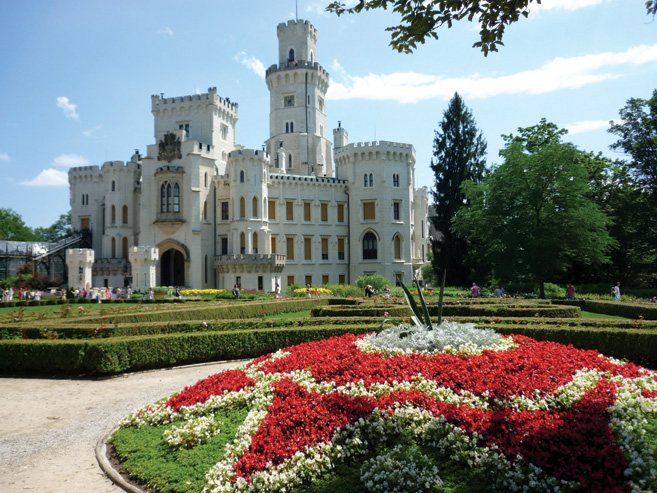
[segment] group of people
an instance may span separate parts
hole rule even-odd
[[[497,298],[503,298],[507,296],[507,292],[504,286],[500,287],[499,285],[496,285],[493,291],[493,296]],[[470,290],[473,298],[477,298],[481,297],[481,292],[482,294],[481,288],[477,285],[478,284],[474,282]]]

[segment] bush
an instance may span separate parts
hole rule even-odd
[[[383,290],[386,284],[390,284],[389,280],[383,276],[379,275],[371,275],[369,276],[362,276],[357,279],[357,285],[361,290],[361,294],[365,288],[368,284],[372,286],[375,290],[379,291]]]
[[[355,326],[317,326],[255,330],[159,335],[76,341],[47,341],[43,340],[21,341],[17,340],[5,341],[0,345],[0,374],[45,374],[49,375],[78,374],[109,375],[124,372],[203,362],[252,358],[277,351],[282,348],[306,342],[320,340],[349,333],[363,334],[378,330],[379,324]]]

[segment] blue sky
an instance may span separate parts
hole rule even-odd
[[[103,2],[27,0],[1,3],[0,18],[0,207],[15,209],[30,227],[48,226],[70,209],[67,171],[70,166],[99,165],[108,160],[128,160],[135,150],[154,143],[150,95],[163,93],[168,97],[204,92],[216,86],[220,95],[240,104],[236,143],[258,149],[268,136],[269,98],[263,71],[277,61],[276,24],[296,17],[294,0],[192,1],[141,0]],[[318,30],[317,60],[332,76],[327,100],[328,128],[335,128],[339,119],[348,132],[351,141],[389,140],[414,144],[417,153],[416,186],[434,184],[429,166],[434,132],[455,90],[461,94],[488,142],[488,165],[499,163],[500,136],[537,123],[543,117],[570,131],[567,139],[582,149],[622,158],[607,148],[615,139],[605,130],[629,97],[648,98],[657,86],[657,22],[645,15],[644,0],[543,0],[543,5],[533,7],[529,17],[506,29],[503,48],[487,57],[471,46],[477,39],[477,25],[465,22],[439,32],[439,41],[429,41],[410,56],[391,51],[385,27],[397,21],[391,12],[373,12],[339,18],[322,10],[330,1],[298,0],[298,18],[309,20]]]

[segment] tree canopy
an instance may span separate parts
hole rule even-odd
[[[542,120],[537,126],[519,129],[519,136],[505,136],[507,144],[501,152],[504,162],[485,177],[482,183],[466,182],[463,189],[471,205],[460,209],[454,220],[454,230],[469,242],[469,257],[485,259],[494,269],[494,275],[501,280],[527,280],[539,283],[541,297],[545,296],[544,283],[555,278],[576,261],[589,265],[608,261],[607,251],[614,243],[607,230],[609,220],[589,195],[589,181],[586,169],[579,162],[581,152],[572,144],[562,142],[560,136],[566,133],[557,129],[555,125]]]
[[[629,99],[626,104],[619,112],[621,121],[617,122],[611,121],[609,132],[619,137],[618,141],[610,146],[613,150],[620,150],[630,157],[631,161],[628,165],[638,185],[644,187],[653,194],[657,194],[657,88],[650,99],[634,98]]]
[[[454,285],[462,285],[469,280],[469,272],[464,263],[467,247],[464,239],[453,232],[451,228],[451,219],[463,205],[465,197],[460,185],[467,180],[480,182],[483,178],[485,168],[487,143],[477,126],[471,110],[465,105],[461,97],[455,93],[448,106],[439,125],[439,129],[435,131],[431,168],[435,176],[434,186],[431,191],[434,203],[434,213],[430,218],[438,234],[432,244],[433,254],[433,265],[437,272],[447,271],[447,283]]]
[[[11,209],[4,208],[0,208],[0,239],[12,241],[38,241],[38,237],[30,227],[25,224],[20,214]]]
[[[70,219],[71,219],[70,213],[60,215],[59,219],[49,227],[46,228],[40,227],[33,229],[26,225],[21,215],[11,209],[4,208],[0,208],[0,239],[12,241],[30,241],[53,242],[72,234]]]
[[[531,3],[540,4],[542,0],[498,0],[494,1],[462,0],[359,0],[358,4],[349,8],[344,1],[336,0],[329,4],[326,10],[341,15],[346,13],[353,14],[376,9],[391,9],[401,16],[401,23],[387,28],[391,35],[390,46],[399,52],[410,53],[417,48],[417,43],[424,44],[427,39],[438,39],[437,31],[444,26],[451,28],[454,23],[465,19],[469,22],[479,23],[479,40],[472,46],[481,49],[485,56],[491,51],[497,51],[498,46],[503,46],[503,38],[506,27],[529,15]],[[647,0],[646,5],[647,14],[654,17],[657,12],[657,0]]]

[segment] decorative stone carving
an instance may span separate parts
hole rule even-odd
[[[182,159],[181,148],[181,140],[174,134],[169,132],[164,135],[162,140],[159,143],[159,151],[157,159],[160,161],[164,160],[170,163],[172,161],[178,159]]]

